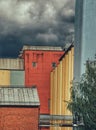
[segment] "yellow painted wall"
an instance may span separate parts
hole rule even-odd
[[[53,115],[72,115],[71,112],[67,109],[67,105],[66,101],[69,101],[70,99],[70,89],[72,85],[73,75],[74,58],[74,47],[71,47],[71,48],[64,56],[57,67],[51,72],[51,90],[50,88],[51,92],[49,93],[51,93],[50,97],[51,101],[50,106],[50,114]],[[67,128],[69,127],[65,128],[55,127],[51,127],[50,130],[72,130],[72,128]],[[53,123],[60,123],[60,121],[53,121]]]
[[[53,79],[53,71],[51,72],[50,81],[50,90],[51,88],[50,93],[50,114],[54,113],[53,112],[53,86],[54,88]],[[53,130],[53,127],[50,127],[50,130]],[[51,121],[50,123],[52,123]]]
[[[6,70],[0,70],[0,87],[5,87],[10,85],[10,71]]]

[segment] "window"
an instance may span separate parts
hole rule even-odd
[[[56,63],[54,61],[52,64],[53,69],[54,68],[56,67]]]
[[[37,66],[37,63],[36,62],[32,62],[32,66],[35,67]]]
[[[48,99],[48,108],[50,111],[50,99]]]

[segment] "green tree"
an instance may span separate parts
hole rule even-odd
[[[91,61],[93,62],[87,61],[86,64],[86,71],[81,77],[81,78],[80,82],[76,83],[74,80],[73,85],[71,91],[71,100],[68,105],[68,109],[77,115],[79,116],[77,117],[82,117],[83,119],[85,130],[96,130],[96,65],[96,61]]]

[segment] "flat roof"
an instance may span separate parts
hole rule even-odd
[[[46,50],[50,51],[48,50],[57,51],[63,51],[62,47],[58,47],[50,46],[32,46],[24,45],[22,49],[23,50]]]
[[[29,50],[32,51],[30,50],[37,51],[35,50],[42,51],[63,51],[63,48],[59,46],[60,47],[56,46],[34,46],[28,45],[24,45],[20,52],[19,57],[23,57],[22,56],[23,51]]]
[[[8,88],[4,87],[0,87],[0,106],[39,106],[40,104],[40,103],[36,87],[28,88],[22,87],[24,88],[14,88],[12,87]]]

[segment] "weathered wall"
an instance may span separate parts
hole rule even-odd
[[[60,62],[58,61],[61,56],[64,52],[62,51],[32,51],[32,50],[30,51],[26,50],[24,54],[24,59],[25,63],[24,61],[25,73],[25,85],[30,87],[34,85],[36,85],[39,93],[40,101],[41,105],[40,110],[41,113],[49,113],[49,107],[50,91],[50,73],[53,67],[52,68],[52,63],[55,62],[57,66],[57,64]],[[32,66],[33,62],[37,63],[36,64],[36,66]]]
[[[0,107],[0,130],[38,130],[38,108],[26,108],[20,107],[22,108],[16,107]]]

